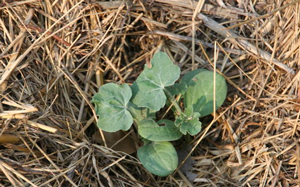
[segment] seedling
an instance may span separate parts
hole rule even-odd
[[[179,83],[174,83],[180,78],[180,68],[173,64],[171,60],[167,54],[163,52],[156,52],[151,62],[152,66],[150,69],[146,66],[135,82],[130,86],[126,84],[119,85],[114,83],[109,83],[100,87],[99,92],[93,96],[92,101],[95,105],[95,110],[99,118],[97,125],[101,130],[109,132],[115,132],[119,130],[128,130],[134,122],[135,123],[139,134],[142,138],[144,145],[138,150],[137,154],[140,161],[147,170],[159,176],[166,176],[172,173],[178,167],[178,158],[177,153],[170,141],[178,140],[184,135],[197,135],[201,130],[201,123],[198,118],[211,114],[214,109],[218,109],[224,101],[226,96],[227,90],[225,79],[220,75],[207,70],[199,69],[189,72],[183,77]],[[172,105],[175,117],[175,121],[165,119],[156,121],[154,114],[166,105]],[[183,97],[183,109],[178,102],[174,98],[179,95]],[[216,90],[215,99],[214,98],[214,90]]]

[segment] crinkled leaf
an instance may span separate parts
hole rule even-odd
[[[187,74],[183,77],[182,81],[186,82],[188,87],[186,92],[184,96],[184,101],[185,107],[192,106],[195,112],[199,112],[202,117],[208,115],[213,112],[214,106],[213,108],[214,98],[214,73],[210,71],[201,69],[199,70],[195,70]],[[218,109],[223,103],[226,97],[227,91],[227,86],[224,77],[219,74],[216,74],[216,98],[215,102],[216,104],[215,109]]]
[[[177,168],[178,164],[178,156],[176,151],[172,144],[169,142],[152,142],[146,145],[145,145],[140,148],[139,149],[137,153],[139,159],[145,168],[152,173],[159,176],[166,176],[170,174]]]
[[[158,125],[153,119],[143,119],[138,125],[138,133],[144,138],[153,141],[171,141],[179,139],[182,135],[178,128],[175,126],[174,122],[173,122],[169,120],[162,120],[158,121]],[[159,126],[159,125],[163,125],[164,126]]]
[[[192,119],[183,121],[180,126],[180,130],[182,134],[186,135],[187,133],[193,136],[199,133],[201,130],[202,123],[198,120],[200,119],[193,118]]]
[[[133,122],[132,116],[127,109],[128,104],[132,94],[130,87],[127,84],[119,85],[113,83],[109,83],[100,87],[99,92],[94,95],[91,102],[95,103],[95,109],[96,113],[99,118],[97,125],[101,129],[108,132],[114,132],[120,130],[128,130],[131,126]]]
[[[194,135],[198,134],[201,130],[202,123],[199,121],[200,113],[196,112],[193,112],[193,108],[194,107],[190,106],[186,108],[184,114],[181,114],[183,115],[177,117],[175,121],[175,125],[179,127],[181,133],[185,135],[188,133],[193,136]]]
[[[146,65],[144,71],[140,75],[136,81],[137,87],[136,89],[137,91],[132,100],[133,103],[140,107],[146,107],[151,109],[157,111],[165,105],[166,101],[166,96],[164,92],[165,87],[173,85],[180,75],[180,68],[174,64],[166,53],[162,52],[157,52],[153,57],[151,61],[152,67],[148,68]]]

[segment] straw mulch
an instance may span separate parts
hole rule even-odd
[[[299,0],[267,0],[252,1],[214,0],[208,1],[174,0],[92,1],[85,0],[61,1],[22,0],[18,1],[7,0],[0,3],[0,59],[1,65],[0,90],[1,94],[0,111],[0,186],[181,186],[297,186],[300,182],[299,112],[300,108],[299,68],[300,62],[299,23],[300,5]],[[136,149],[142,144],[134,128],[124,134],[104,134],[97,129],[95,115],[90,100],[101,85],[110,82],[131,84],[142,71],[144,64],[148,63],[156,50],[162,50],[168,53],[181,70],[183,74],[195,68],[204,68],[212,70],[214,66],[225,76],[228,84],[228,96],[223,106],[212,116],[201,119],[203,123],[203,131],[192,139],[189,145],[182,149],[180,140],[174,144],[179,151],[182,168],[167,177],[158,177],[147,172],[136,158]]]

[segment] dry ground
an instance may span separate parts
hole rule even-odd
[[[300,0],[198,0],[142,0],[112,1],[64,0],[60,1],[40,0],[6,0],[0,2],[0,91],[1,95],[0,110],[0,186],[153,186],[291,186],[298,186],[300,177],[299,116],[300,105],[299,68],[300,43],[299,39],[300,27]],[[107,135],[104,142],[103,133],[97,130],[94,112],[90,100],[102,84],[109,82],[132,83],[157,49],[167,52],[174,61],[181,69],[183,74],[192,69],[199,68],[213,69],[214,65],[226,78],[228,85],[228,96],[226,101],[213,117],[203,118],[203,130],[182,153],[187,162],[182,169],[167,177],[153,176],[144,169],[136,158],[135,150],[141,143],[133,127],[124,140],[117,135]],[[111,141],[121,140],[118,146],[111,147]]]

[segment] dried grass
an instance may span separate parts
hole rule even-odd
[[[299,72],[299,16],[300,5],[299,0],[257,1],[194,1],[190,0],[116,1],[51,1],[25,0],[23,1],[2,1],[0,5],[0,60],[1,64],[0,91],[1,95],[0,110],[0,186],[260,186],[298,186],[300,182],[299,114],[300,105]],[[215,61],[217,70],[225,76],[229,87],[228,98],[212,119],[208,117],[203,119],[203,130],[199,135],[194,137],[189,149],[182,158],[187,164],[182,164],[191,170],[177,170],[173,175],[163,178],[153,176],[145,170],[134,156],[108,147],[101,131],[98,136],[103,144],[97,143],[94,133],[96,131],[93,107],[89,101],[101,85],[108,82],[132,83],[157,49],[166,51],[181,69],[183,73],[195,68],[205,68],[213,70]],[[133,147],[138,147],[141,143],[133,129],[126,135],[134,140]]]

